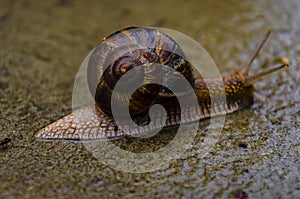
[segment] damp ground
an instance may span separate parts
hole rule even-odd
[[[200,1],[117,1],[81,1],[73,0],[39,1],[17,1],[3,0],[0,4],[0,140],[12,140],[0,146],[0,198],[187,198],[296,198],[300,196],[300,88],[299,84],[300,76],[299,58],[300,54],[299,30],[300,24],[300,9],[298,1],[255,1],[251,2],[229,1],[224,2]],[[226,116],[224,126],[213,145],[204,142],[211,132],[199,131],[193,142],[180,157],[168,160],[167,167],[155,171],[143,173],[130,173],[117,170],[95,158],[89,150],[81,143],[57,142],[40,142],[34,139],[34,135],[38,130],[71,112],[72,89],[76,73],[81,63],[89,51],[93,48],[106,36],[119,29],[132,25],[137,26],[157,26],[169,28],[182,32],[198,41],[209,53],[223,74],[227,75],[238,71],[242,66],[268,29],[281,29],[280,34],[274,34],[251,69],[253,73],[278,65],[282,57],[287,57],[292,62],[288,72],[281,72],[263,79],[255,84],[257,92],[268,99],[268,103],[255,103],[252,107]],[[125,139],[116,142],[119,146],[132,147],[137,150],[146,146],[142,141],[133,145]],[[157,140],[145,144],[158,146],[166,143]]]

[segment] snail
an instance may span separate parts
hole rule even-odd
[[[167,115],[165,119],[165,123],[151,123],[146,129],[150,131],[163,127],[172,127],[177,126],[181,123],[186,123],[235,112],[243,108],[251,106],[254,102],[255,96],[253,83],[258,79],[276,71],[290,67],[286,63],[255,75],[247,75],[252,63],[259,53],[273,31],[269,30],[253,55],[240,71],[231,75],[220,78],[214,78],[204,79],[201,77],[194,77],[192,64],[181,56],[179,56],[185,54],[181,48],[171,37],[157,29],[151,28],[145,28],[129,27],[113,33],[104,39],[100,44],[110,50],[104,51],[97,47],[93,51],[89,62],[88,71],[91,77],[88,80],[90,90],[95,99],[95,105],[84,107],[77,110],[40,130],[35,136],[39,140],[94,140],[108,138],[117,138],[126,135],[134,135],[140,133],[145,133],[135,129],[120,128],[112,115],[112,100],[118,100],[122,102],[123,98],[129,99],[129,107],[130,115],[135,123],[142,126],[149,124],[149,108],[156,104],[162,104],[166,111]],[[179,92],[181,96],[191,92],[195,94],[198,102],[197,106],[191,107],[180,107],[173,92],[164,86],[156,84],[145,84],[136,89],[132,95],[122,93],[132,81],[136,81],[143,77],[143,74],[151,73],[156,70],[153,70],[149,66],[154,64],[167,65],[175,71],[177,75],[170,77],[167,71],[162,81],[166,84],[176,85],[176,77],[183,76],[189,84],[190,88],[183,86]],[[212,107],[210,96],[217,93],[225,88],[226,102],[220,101],[217,107]],[[125,85],[121,86],[115,98],[113,97],[112,92],[118,81],[122,77],[131,70],[135,76],[130,74]],[[119,46],[124,44],[128,44],[126,48],[115,50]],[[136,66],[143,66],[135,71]],[[139,46],[139,48],[131,48],[131,46]],[[208,85],[212,85],[212,89],[208,89]],[[157,120],[164,119],[157,116]],[[107,68],[102,67],[106,64]],[[151,78],[156,75],[152,74]]]

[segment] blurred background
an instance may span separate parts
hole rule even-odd
[[[10,137],[11,143],[1,145],[0,156],[0,198],[129,198],[133,197],[158,198],[297,198],[300,194],[300,96],[300,40],[300,0],[285,1],[275,0],[238,1],[180,0],[123,1],[117,0],[53,0],[47,1],[27,0],[1,0],[0,7],[0,141]],[[256,83],[258,93],[270,100],[267,104],[256,103],[253,107],[227,116],[221,137],[210,153],[202,159],[200,155],[201,134],[183,156],[176,160],[170,160],[169,168],[151,173],[133,174],[114,170],[100,163],[80,144],[59,142],[53,143],[37,142],[33,137],[38,130],[50,123],[71,112],[72,89],[76,73],[87,53],[109,34],[128,26],[156,26],[174,29],[188,35],[200,43],[205,48],[216,63],[223,75],[232,74],[240,69],[269,29],[278,29],[280,33],[273,35],[254,64],[251,72],[255,73],[276,65],[287,57],[291,63],[290,69],[277,73]]]

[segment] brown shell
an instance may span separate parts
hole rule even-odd
[[[165,87],[161,85],[148,82],[150,78],[152,82],[163,81],[164,84],[169,86],[177,84],[176,75],[171,71],[163,71],[160,66],[165,65],[177,71],[179,76],[184,76],[191,86],[190,88],[194,86],[194,79],[191,64],[185,59],[185,55],[180,47],[172,38],[157,29],[149,28],[144,28],[130,27],[119,31],[118,31],[105,38],[95,49],[90,58],[88,69],[89,86],[92,94],[99,108],[106,114],[112,115],[111,104],[112,100],[117,101],[114,105],[116,108],[127,106],[125,99],[130,98],[129,109],[132,117],[147,112],[152,105],[157,103],[159,96],[163,96],[172,99],[175,95]],[[115,85],[129,70],[134,74],[123,79],[123,81],[116,91]],[[142,84],[133,94],[128,91],[128,85],[134,85],[137,84]],[[117,99],[112,99],[112,91],[117,92]],[[183,88],[183,92],[187,92],[188,88]],[[157,69],[154,69],[153,65],[156,65]]]

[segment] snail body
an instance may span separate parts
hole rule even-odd
[[[190,122],[230,113],[252,105],[254,101],[254,91],[253,82],[257,79],[275,71],[289,67],[285,64],[253,76],[248,75],[249,68],[254,59],[258,54],[264,44],[270,36],[272,31],[269,31],[253,56],[240,72],[224,77],[206,79],[195,75],[192,64],[184,58],[184,53],[180,46],[169,36],[157,29],[129,27],[114,33],[104,39],[94,50],[90,58],[87,72],[89,77],[88,82],[91,94],[95,97],[95,105],[81,108],[40,130],[34,137],[44,140],[92,140],[121,137],[125,135],[136,135],[164,127],[171,127]],[[146,127],[141,129],[126,125],[121,128],[113,117],[113,105],[120,110],[124,105],[128,105],[130,115],[135,124]],[[149,118],[149,109],[156,104],[160,104],[166,109],[166,119],[158,113],[154,119]],[[225,90],[226,100],[216,100],[217,104],[212,105],[211,95],[217,96]],[[129,84],[139,82],[142,86],[137,87],[133,93],[127,89]],[[190,92],[196,96],[197,105],[188,102],[193,98],[189,96]],[[189,83],[184,87],[178,80],[183,77]],[[116,89],[117,81],[126,77],[123,84]],[[184,98],[185,106],[180,106],[177,98]],[[176,93],[169,89],[169,86],[179,88]],[[159,65],[168,65],[172,70],[166,70]],[[163,84],[150,83],[154,80]],[[111,104],[114,100],[118,104]]]

